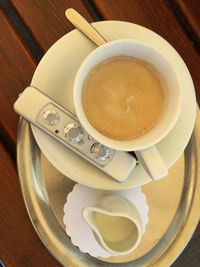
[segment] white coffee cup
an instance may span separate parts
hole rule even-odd
[[[83,217],[93,231],[95,235],[97,240],[102,247],[109,252],[114,255],[124,255],[128,254],[134,250],[139,244],[141,240],[143,230],[143,226],[142,219],[138,210],[134,204],[129,201],[125,198],[119,195],[111,194],[112,195],[107,195],[100,199],[96,205],[92,206],[85,206],[82,212]]]
[[[121,40],[111,41],[99,47],[86,57],[86,58],[82,63],[75,78],[73,94],[74,105],[77,116],[82,125],[88,133],[101,143],[113,149],[124,151],[135,151],[136,154],[140,162],[151,177],[156,180],[165,176],[168,174],[168,170],[161,156],[157,150],[155,145],[165,137],[174,127],[179,117],[182,107],[182,92],[181,83],[177,75],[178,71],[168,59],[164,53],[150,44],[136,40],[123,39]],[[155,66],[155,68],[159,70],[165,81],[166,85],[166,107],[160,120],[151,130],[135,139],[122,141],[112,139],[104,135],[94,128],[86,117],[83,107],[82,100],[82,91],[85,79],[92,69],[106,59],[122,55],[135,57],[146,61]]]

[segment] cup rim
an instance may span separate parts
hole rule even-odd
[[[182,108],[183,97],[181,87],[181,81],[178,76],[176,69],[173,68],[173,64],[168,59],[163,52],[159,49],[150,44],[146,42],[134,39],[121,39],[117,40],[111,41],[98,47],[94,50],[84,59],[79,68],[76,75],[74,83],[73,94],[73,98],[75,111],[80,122],[87,132],[98,141],[103,144],[111,148],[122,151],[129,151],[133,150],[136,151],[140,150],[145,149],[154,145],[161,141],[174,127],[180,115]],[[177,79],[178,84],[179,96],[174,115],[165,130],[160,135],[153,138],[150,142],[136,144],[136,140],[141,138],[140,137],[129,140],[116,140],[108,137],[104,135],[94,128],[89,121],[86,116],[81,102],[78,90],[79,81],[81,77],[84,72],[85,66],[92,60],[90,59],[94,57],[103,50],[111,46],[121,44],[121,43],[132,44],[137,44],[149,47],[157,53],[164,59],[174,72]],[[145,134],[141,136],[142,138]]]

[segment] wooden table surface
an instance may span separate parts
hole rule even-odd
[[[5,265],[9,267],[22,267],[61,266],[51,254],[47,250],[42,243],[33,228],[27,214],[20,190],[16,168],[16,161],[15,154],[18,122],[19,118],[13,111],[13,104],[21,90],[29,85],[34,72],[39,61],[50,46],[61,37],[70,31],[74,28],[66,19],[63,12],[70,7],[74,8],[87,18],[89,22],[101,20],[121,20],[136,23],[146,27],[156,32],[172,44],[185,61],[189,69],[193,79],[196,90],[197,100],[200,105],[200,59],[199,55],[200,49],[200,2],[196,0],[89,0],[17,0],[4,1],[0,0],[0,64],[1,68],[0,75],[0,159],[0,258]]]

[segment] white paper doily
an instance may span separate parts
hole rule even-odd
[[[64,216],[63,220],[66,227],[66,232],[71,238],[72,243],[79,248],[82,252],[87,253],[94,257],[99,257],[106,258],[112,256],[114,256],[102,248],[96,240],[92,231],[88,224],[85,221],[82,216],[82,209],[86,206],[90,205],[94,205],[105,195],[112,194],[118,194],[126,198],[135,205],[139,212],[141,216],[143,225],[143,229],[142,233],[144,234],[148,220],[148,212],[149,208],[146,201],[146,195],[142,192],[140,187],[135,188],[121,191],[108,191],[93,189],[84,186],[79,184],[76,184],[73,189],[73,191],[69,193],[67,197],[67,201],[64,206]]]

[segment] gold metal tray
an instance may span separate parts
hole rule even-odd
[[[150,208],[149,215],[149,223],[146,231],[139,246],[134,252],[127,256],[119,257],[113,257],[106,259],[97,259],[81,252],[70,242],[70,238],[65,234],[65,227],[63,223],[63,208],[67,195],[72,189],[75,183],[71,180],[60,173],[51,165],[41,152],[34,139],[29,125],[25,120],[21,119],[19,125],[17,152],[18,166],[18,172],[25,204],[31,220],[34,227],[47,249],[52,253],[63,266],[72,266],[81,267],[90,266],[94,267],[101,266],[116,266],[116,262],[121,267],[133,267],[146,266],[167,267],[177,258],[186,245],[198,224],[200,212],[200,115],[198,110],[194,131],[189,143],[186,148],[183,154],[177,162],[170,170],[168,177],[156,182],[147,184],[141,187],[146,196]]]

